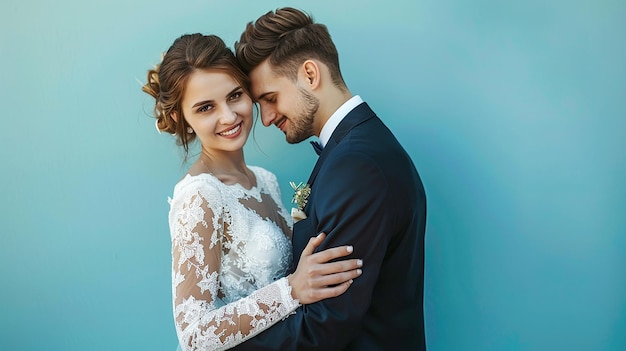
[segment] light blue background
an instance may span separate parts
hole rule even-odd
[[[231,45],[249,20],[277,7],[289,5],[306,9],[329,27],[339,49],[343,71],[350,89],[367,100],[407,148],[423,177],[429,202],[427,237],[425,307],[429,350],[626,350],[626,156],[626,24],[626,3],[617,0],[545,1],[289,1],[55,1],[9,0],[0,5],[0,98],[2,129],[0,140],[0,350],[173,350],[176,344],[170,301],[170,258],[167,198],[186,168],[171,137],[157,134],[149,115],[153,101],[139,90],[146,71],[180,34],[197,31],[221,35]],[[279,131],[256,125],[256,141],[248,144],[247,163],[261,165],[278,174],[286,203],[290,197],[288,181],[305,181],[316,159],[307,144],[288,146]]]

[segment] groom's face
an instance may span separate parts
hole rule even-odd
[[[285,133],[287,142],[296,143],[302,141],[315,134],[313,126],[316,113],[319,107],[319,100],[314,95],[299,84],[273,71],[268,61],[266,60],[250,72],[251,88],[252,95],[259,105],[261,113],[261,120],[265,126],[275,125]]]

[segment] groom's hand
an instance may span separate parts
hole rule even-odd
[[[321,233],[317,236],[311,238],[302,253],[297,267],[295,272],[288,277],[288,281],[292,289],[291,293],[293,298],[298,300],[302,304],[310,304],[327,298],[339,296],[347,290],[351,284],[354,278],[358,277],[361,273],[362,261],[359,259],[349,259],[333,262],[328,262],[335,259],[347,256],[351,254],[353,250],[352,246],[343,246],[327,249],[317,253],[313,253],[315,249],[320,245],[326,236],[326,233]]]

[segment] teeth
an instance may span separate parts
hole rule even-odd
[[[225,132],[219,133],[220,135],[224,136],[228,136],[234,134],[239,131],[240,127],[241,129],[241,123],[234,128]]]

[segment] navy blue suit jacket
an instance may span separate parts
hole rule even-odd
[[[426,200],[422,183],[411,159],[393,135],[366,103],[362,103],[350,112],[337,127],[323,151],[308,181],[312,190],[305,211],[307,218],[294,224],[293,245],[294,263],[298,262],[301,253],[310,238],[323,231],[328,234],[319,250],[342,245],[354,245],[353,257],[363,259],[363,274],[340,296],[300,307],[295,313],[267,330],[237,346],[234,350],[407,350],[418,351],[426,349],[425,342],[423,308],[424,239],[426,215]]]

